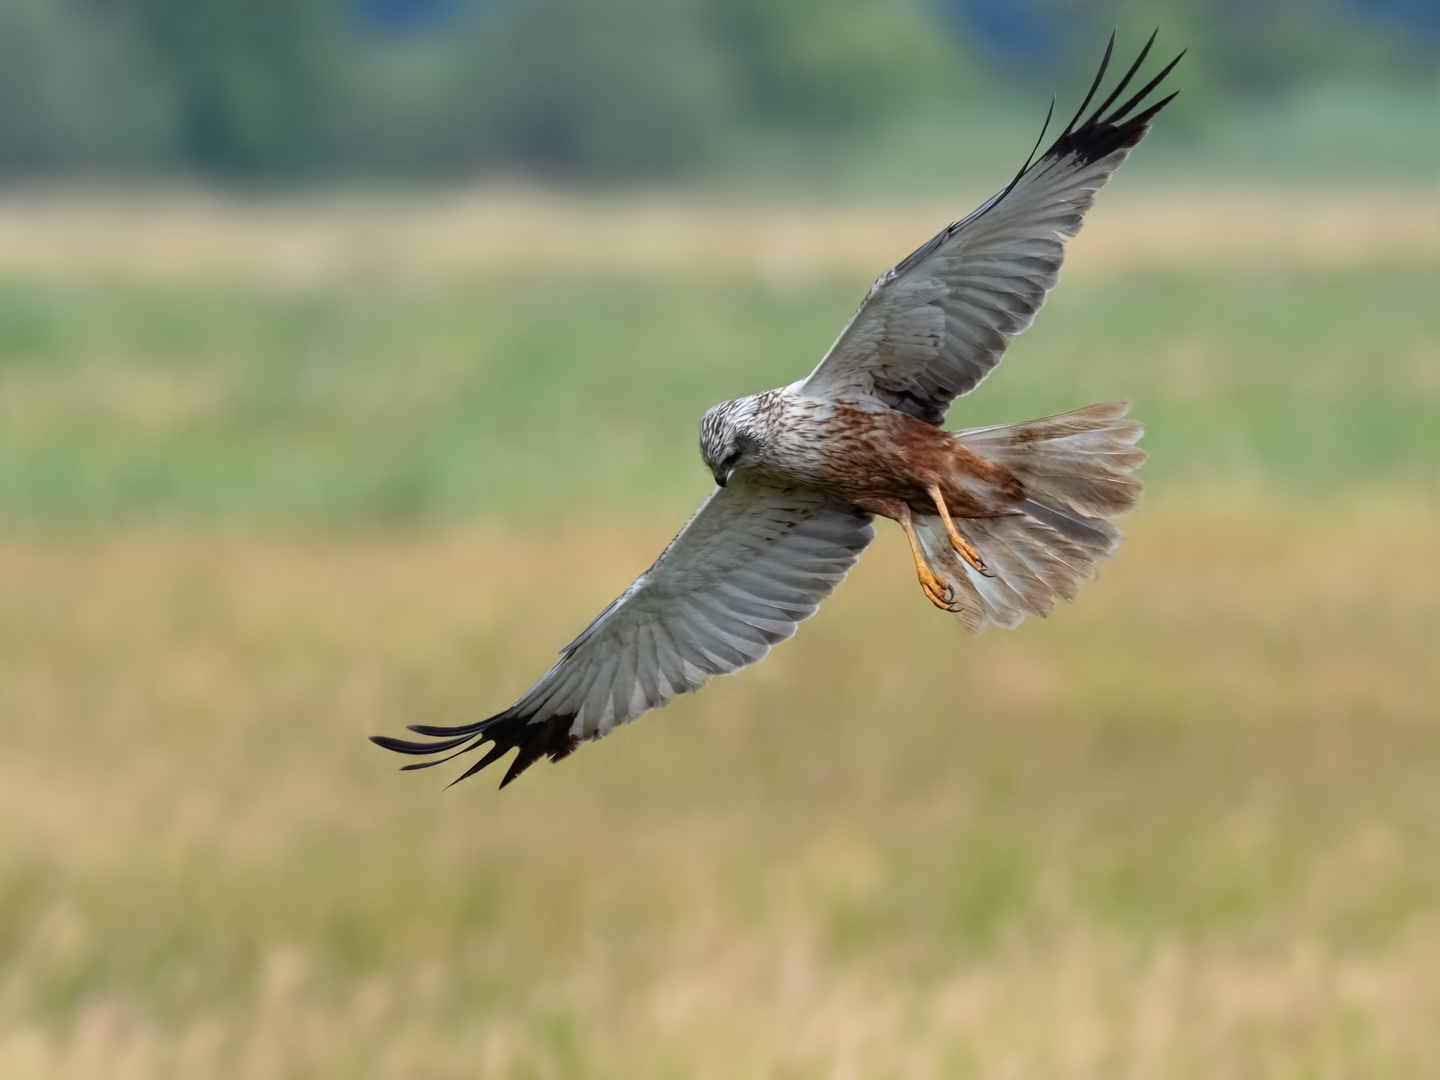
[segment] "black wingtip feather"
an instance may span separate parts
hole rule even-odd
[[[370,736],[371,742],[393,752],[410,755],[425,755],[444,752],[469,740],[471,736],[467,734],[459,737],[438,742],[423,742],[404,740],[388,736]]]
[[[1177,89],[1155,103],[1134,118],[1134,122],[1140,124],[1148,124],[1151,119],[1181,92]]]
[[[1028,173],[1052,121],[1056,102],[1053,96],[1041,129],[1031,151],[1020,168],[1006,187],[991,202],[997,202],[1010,193]],[[917,252],[901,263],[893,272],[897,272],[921,253]],[[950,227],[952,231],[959,227],[963,222],[956,222]],[[932,422],[941,423],[940,419]]]
[[[1041,163],[1065,157],[1073,157],[1084,163],[1096,161],[1120,150],[1134,146],[1143,138],[1154,115],[1174,98],[1174,92],[1135,115],[1130,115],[1165,78],[1185,55],[1184,50],[1122,104],[1111,110],[1113,103],[1127,90],[1150,53],[1158,34],[1158,29],[1148,39],[1135,60],[1101,103],[1091,111],[1090,106],[1099,90],[1113,55],[1115,36],[1112,32],[1096,76],[1079,109],[1069,125],[1040,159]]]
[[[1130,99],[1116,109],[1109,118],[1099,122],[1114,124],[1127,114],[1147,96],[1150,92],[1156,88],[1185,55],[1184,50],[1174,58],[1140,90],[1135,93]]]
[[[486,732],[496,746],[457,780],[466,778],[484,767],[489,761],[497,760],[512,746],[518,747],[517,753],[499,787],[504,788],[544,755],[554,762],[568,756],[576,747],[579,741],[569,733],[575,717],[567,714],[554,716],[542,723],[531,723],[517,717],[509,718]]]
[[[558,715],[541,722],[533,722],[529,718],[505,712],[476,723],[453,727],[410,725],[409,730],[429,737],[435,741],[405,740],[383,735],[371,736],[370,741],[387,750],[408,755],[451,754],[435,760],[406,764],[401,771],[410,771],[432,767],[474,750],[487,743],[493,744],[483,757],[451,783],[457,783],[499,760],[513,749],[518,751],[500,785],[502,789],[543,756],[557,762],[572,753],[580,741],[569,733],[575,718],[573,714]]]
[[[1124,76],[1120,79],[1105,100],[1095,109],[1092,120],[1099,117],[1105,113],[1133,78],[1150,53],[1158,34],[1158,27],[1151,35]]]
[[[1097,73],[1085,97],[1074,115],[1060,136],[1061,140],[1071,133],[1084,114],[1098,89],[1107,71],[1113,52],[1116,40],[1116,31],[1112,30],[1107,46]]]
[[[1041,130],[1032,149],[1024,163],[1011,182],[1010,187],[1014,187],[1029,169],[1043,141],[1053,117],[1057,99],[1053,96],[1043,122]]]
[[[407,726],[407,730],[430,737],[445,737],[477,734],[484,730],[486,724],[491,721],[487,720],[466,725],[452,726],[444,726],[413,724]]]

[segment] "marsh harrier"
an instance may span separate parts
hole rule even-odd
[[[544,755],[554,760],[717,676],[757,662],[818,609],[872,540],[875,515],[895,520],[907,535],[923,595],[975,631],[990,623],[1012,628],[1027,615],[1044,616],[1115,552],[1122,535],[1108,520],[1132,509],[1138,501],[1141,427],[1118,401],[1015,424],[948,431],[942,425],[951,402],[974,389],[996,367],[1012,339],[1029,325],[1058,279],[1066,238],[1076,235],[1095,195],[1174,95],[1148,100],[1179,57],[1133,93],[1127,93],[1154,41],[1153,35],[1131,67],[1093,111],[1113,50],[1113,37],[1091,88],[1071,122],[1038,159],[1034,152],[1005,188],[882,275],[818,366],[798,383],[714,405],[700,421],[700,453],[718,486],[652,566],[564,649],[558,662],[512,706],[490,718],[456,727],[411,726],[426,742],[374,736],[380,746],[409,755],[462,754],[492,744],[461,779],[517,750],[502,787]]]

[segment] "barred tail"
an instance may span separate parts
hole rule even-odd
[[[955,609],[969,629],[979,631],[989,622],[1012,628],[1027,615],[1046,616],[1058,599],[1073,599],[1081,581],[1093,578],[1123,540],[1120,531],[1108,520],[1134,509],[1143,486],[1132,474],[1146,456],[1137,446],[1144,426],[1127,418],[1128,402],[1110,402],[1039,420],[956,432],[956,437],[973,451],[1008,468],[1024,485],[1025,496],[991,517],[956,518],[957,527],[977,549],[991,576],[980,575],[953,552],[940,519],[928,516],[915,521],[922,548],[932,567],[956,587]]]

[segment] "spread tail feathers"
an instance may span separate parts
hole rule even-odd
[[[1134,509],[1143,486],[1132,474],[1146,456],[1136,445],[1144,429],[1139,422],[1125,418],[1129,403],[1110,402],[1043,419],[956,432],[956,437],[973,451],[1007,468],[1024,484],[1025,496],[995,516],[955,519],[958,528],[979,552],[990,576],[977,572],[954,553],[939,517],[918,518],[915,523],[923,552],[933,568],[955,586],[954,609],[970,630],[979,631],[989,622],[1012,628],[1027,615],[1046,616],[1058,599],[1073,599],[1080,582],[1092,578],[1120,544],[1123,534],[1108,520]]]

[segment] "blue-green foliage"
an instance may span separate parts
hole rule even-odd
[[[1327,0],[1284,0],[1218,5],[1207,0],[1117,1],[1083,5],[1049,0],[1000,7],[1033,9],[1032,20],[996,38],[992,4],[936,0],[459,0],[431,3],[409,23],[396,3],[324,0],[0,0],[0,173],[184,169],[236,180],[289,180],[340,175],[448,176],[517,171],[591,180],[721,177],[759,162],[778,144],[813,158],[815,139],[848,147],[851,166],[865,159],[878,133],[927,117],[932,137],[948,137],[932,118],[961,116],[970,127],[1015,96],[1032,106],[1020,125],[1028,130],[1051,92],[1082,93],[1112,26],[1120,26],[1120,53],[1130,54],[1154,24],[1163,26],[1162,52],[1191,48],[1179,79],[1189,92],[1182,111],[1231,117],[1315,83],[1376,87],[1428,101],[1433,133],[1435,53],[1424,36]],[[1309,135],[1310,143],[1343,144],[1349,157],[1369,162],[1373,133],[1357,145],[1355,132],[1381,132],[1380,143],[1424,141],[1380,110]],[[1051,54],[1038,65],[1008,47],[1018,33],[1024,45],[1045,36]]]

